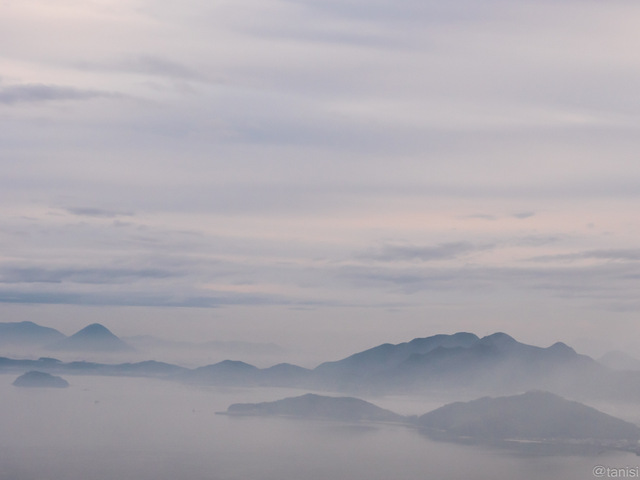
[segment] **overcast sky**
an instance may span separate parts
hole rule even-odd
[[[0,321],[32,320],[70,332],[97,319],[121,335],[145,333],[186,338],[262,340],[339,353],[384,342],[465,330],[481,335],[503,330],[522,341],[547,346],[558,339],[594,355],[616,346],[640,355],[640,179],[640,61],[640,5],[637,1],[455,0],[185,0],[5,0],[0,6]]]

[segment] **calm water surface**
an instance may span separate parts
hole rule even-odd
[[[596,456],[524,456],[489,448],[432,442],[412,429],[393,425],[351,425],[331,422],[249,417],[240,418],[214,415],[236,402],[268,401],[303,393],[299,390],[283,389],[199,388],[150,379],[68,376],[69,389],[20,389],[10,385],[17,375],[0,375],[0,480],[272,480],[393,480],[436,479],[537,480],[541,479],[584,480],[593,478],[592,469],[598,464],[620,467],[640,465],[640,458],[632,454],[612,453]],[[388,398],[373,402],[401,413],[422,413],[436,406],[414,399]]]

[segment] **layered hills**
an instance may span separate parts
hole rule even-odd
[[[449,398],[470,398],[486,395],[507,395],[534,389],[544,390],[573,397],[640,401],[640,371],[615,371],[559,342],[545,348],[521,343],[501,331],[481,338],[471,333],[461,332],[450,335],[436,335],[398,344],[383,344],[336,361],[323,363],[312,370],[283,362],[268,368],[259,368],[241,361],[228,360],[192,369],[155,361],[112,365],[83,362],[64,363],[53,359],[25,360],[0,359],[0,370],[36,369],[56,373],[73,373],[146,376],[163,376],[177,381],[207,385],[257,386],[289,387],[367,395],[380,394],[416,393]],[[55,342],[50,349],[68,352],[125,352],[132,348],[101,325],[91,324],[70,337]]]

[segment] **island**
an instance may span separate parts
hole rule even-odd
[[[361,399],[350,397],[338,397],[324,396],[310,393],[301,396],[287,398],[271,402],[253,403],[240,403],[231,405],[226,412],[217,413],[229,415],[270,415],[317,419],[323,419],[356,422],[366,421],[385,422],[404,422],[406,418],[388,410],[383,409]]]
[[[274,416],[354,422],[390,422],[404,424],[435,440],[463,443],[486,444],[502,447],[523,449],[530,453],[596,453],[608,450],[623,450],[639,454],[640,427],[604,413],[586,405],[543,391],[531,391],[518,395],[492,398],[486,397],[468,402],[454,402],[419,416],[403,416],[358,398],[324,396],[311,393],[270,402],[231,404],[225,412],[216,413],[228,415],[239,415]]]
[[[444,440],[507,445],[526,444],[530,447],[535,444],[558,447],[571,446],[602,450],[617,449],[638,453],[638,442],[640,438],[640,427],[575,401],[570,401],[552,393],[541,391],[531,391],[518,395],[493,398],[485,397],[468,402],[459,402],[451,403],[423,415],[414,421],[416,426],[433,438]]]
[[[44,372],[34,371],[30,371],[18,377],[13,383],[14,386],[19,387],[28,387],[51,388],[65,388],[69,387],[69,383],[61,377],[52,375]]]

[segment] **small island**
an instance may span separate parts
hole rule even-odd
[[[226,412],[219,412],[220,414],[233,415],[264,415],[287,416],[300,418],[323,419],[356,422],[364,421],[387,422],[401,422],[406,421],[404,417],[388,410],[383,409],[363,400],[351,397],[334,397],[318,395],[309,393],[298,397],[293,397],[271,402],[236,404],[231,405]]]
[[[69,383],[61,377],[52,375],[44,372],[34,371],[30,371],[18,377],[13,383],[14,386],[19,387],[57,388],[65,388],[69,387]]]

